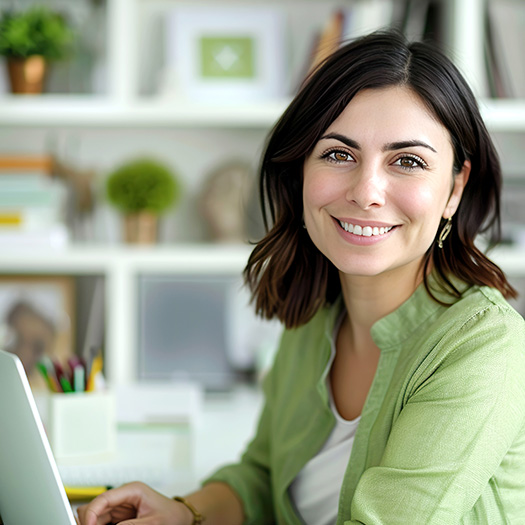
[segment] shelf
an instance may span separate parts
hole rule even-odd
[[[34,97],[4,96],[0,99],[1,126],[18,127],[44,126],[105,127],[133,126],[142,127],[224,127],[269,128],[274,124],[289,104],[290,99],[233,104],[212,104],[174,99],[139,99],[136,103],[122,104],[115,104],[108,97],[98,96],[76,96],[45,95]],[[525,100],[499,99],[481,99],[480,104],[481,112],[489,130],[496,131],[525,132]]]
[[[3,96],[0,101],[1,126],[31,127],[35,126],[114,127],[125,126],[148,127],[152,126],[169,127],[232,127],[267,128],[273,125],[287,106],[289,100],[264,101],[257,103],[217,104],[197,103],[193,101],[184,101],[173,99],[139,99],[136,103],[124,104],[115,104],[107,97],[42,95],[35,97]]]
[[[0,273],[54,273],[77,274],[101,273],[113,270],[119,272],[123,271],[157,273],[167,272],[171,273],[216,274],[241,274],[253,247],[247,245],[186,244],[177,246],[138,247],[114,245],[72,246],[62,250],[53,251],[6,248],[0,257]],[[488,255],[509,274],[525,275],[525,247],[510,247],[504,246],[494,250]]]
[[[481,112],[488,129],[492,132],[525,132],[525,100],[507,99],[482,99],[480,103]]]
[[[189,244],[178,246],[137,247],[119,246],[75,246],[60,250],[44,250],[12,249],[4,250],[0,258],[0,273],[31,273],[46,274],[50,273],[79,274],[121,272],[137,272],[146,271],[150,273],[175,272],[198,274],[241,274],[251,250],[250,246],[238,245],[222,245]]]

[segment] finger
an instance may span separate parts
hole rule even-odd
[[[137,509],[140,503],[142,496],[141,484],[136,484],[132,483],[118,488],[109,490],[96,498],[83,509],[82,509],[85,525],[102,525],[110,521],[112,511],[118,507],[123,507],[128,508],[132,512]],[[132,516],[131,512],[128,516]]]
[[[112,519],[110,510],[102,513],[97,514],[88,508],[86,511],[84,520],[85,520],[84,525],[106,525],[111,523]]]
[[[128,520],[134,518],[138,516],[138,510],[128,506],[120,506],[111,510],[111,522],[120,523],[121,521]]]
[[[105,524],[108,522],[114,522],[118,523],[123,520],[132,518],[137,515],[137,510],[131,505],[123,504],[114,508],[110,509],[102,515],[96,516],[96,522],[97,524],[101,522]],[[78,520],[77,518],[77,525],[84,525],[88,524],[87,513],[91,511],[88,504],[77,507]]]

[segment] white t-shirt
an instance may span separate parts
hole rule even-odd
[[[348,464],[356,431],[359,423],[360,417],[350,421],[344,419],[338,412],[333,399],[330,384],[329,374],[327,373],[327,384],[330,397],[330,405],[336,420],[335,425],[329,437],[319,452],[304,467],[292,483],[289,489],[291,499],[304,522],[308,525],[332,525],[336,524],[340,491],[345,471]],[[331,356],[325,372],[329,370],[332,365],[336,353],[335,340],[344,317],[344,313],[336,324],[332,335]]]

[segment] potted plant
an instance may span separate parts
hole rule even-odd
[[[107,195],[110,202],[124,214],[125,222],[125,241],[143,244],[151,244],[157,241],[158,221],[159,215],[177,202],[180,197],[181,189],[179,181],[175,174],[165,164],[150,158],[138,158],[120,166],[108,176],[106,184]]]
[[[13,93],[41,93],[48,61],[57,60],[65,57],[73,39],[73,32],[66,20],[62,15],[43,6],[33,6],[24,11],[6,10],[0,16],[0,54],[6,57],[9,76]]]

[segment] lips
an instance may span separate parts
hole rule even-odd
[[[340,226],[346,231],[355,235],[360,236],[367,237],[383,235],[391,230],[394,226],[382,226],[366,225],[354,224],[347,222],[339,220]]]

